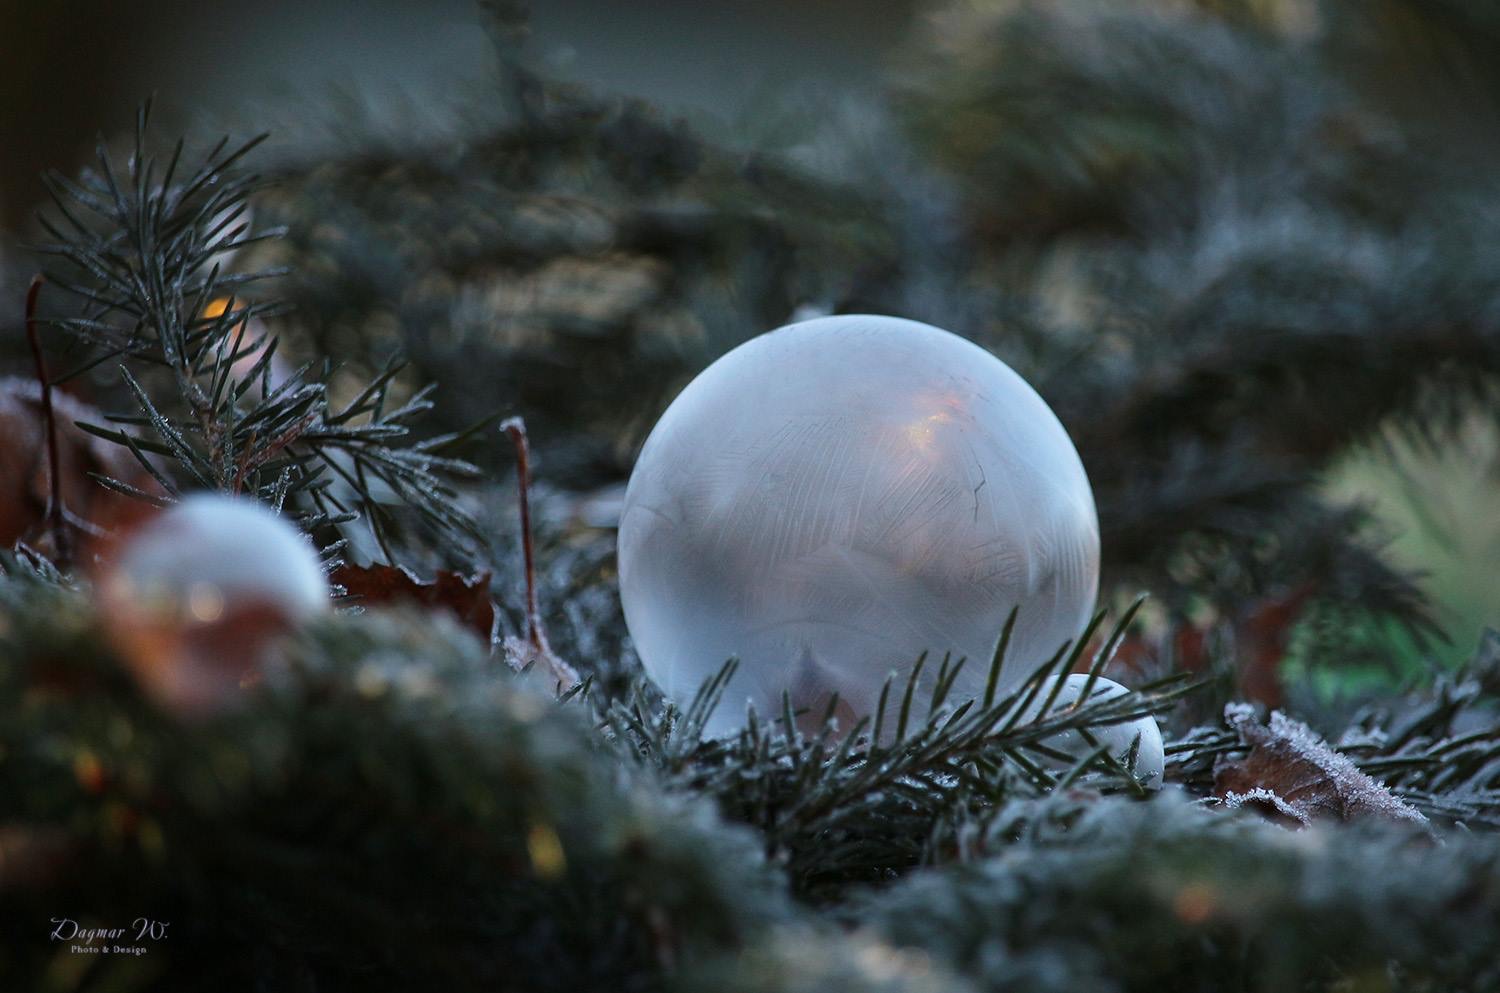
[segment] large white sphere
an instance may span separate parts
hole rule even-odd
[[[951,699],[980,696],[1000,630],[1012,606],[1020,610],[1000,690],[1016,686],[1086,625],[1095,602],[1099,554],[1097,517],[1087,477],[1066,431],[1038,394],[1010,368],[979,346],[932,326],[888,316],[838,316],[796,323],[753,339],[714,362],[677,397],[650,434],[629,482],[618,535],[621,596],[630,632],[648,673],[670,697],[684,704],[733,655],[742,663],[707,731],[721,735],[742,726],[748,702],[764,717],[780,715],[782,694],[819,715],[835,691],[847,718],[872,714],[888,674],[904,681],[922,651],[930,655],[927,682],[945,653],[968,659]]]

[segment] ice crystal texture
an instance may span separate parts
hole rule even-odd
[[[1221,758],[1216,768],[1215,787],[1228,804],[1230,795],[1255,793],[1251,786],[1269,790],[1294,809],[1304,824],[1320,816],[1347,821],[1373,815],[1424,825],[1428,822],[1424,815],[1392,793],[1390,789],[1357,767],[1351,758],[1335,750],[1305,724],[1277,710],[1270,715],[1269,727],[1257,724],[1252,708],[1230,706],[1225,708],[1225,720],[1251,748],[1249,756],[1235,761]]]
[[[872,714],[887,675],[906,679],[921,652],[930,655],[926,681],[944,654],[968,659],[953,689],[956,701],[980,695],[999,632],[1012,606],[1020,611],[999,689],[1015,687],[1086,624],[1096,596],[1099,553],[1097,517],[1087,477],[1066,431],[1036,392],[1004,363],[974,344],[933,326],[888,317],[842,315],[792,324],[747,342],[705,369],[672,403],[647,440],[629,483],[619,531],[620,592],[630,632],[648,672],[668,695],[683,703],[733,655],[742,663],[708,729],[716,735],[741,727],[748,702],[763,716],[779,716],[784,690],[794,705],[819,714],[836,692],[845,720]]]

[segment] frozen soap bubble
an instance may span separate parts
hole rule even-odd
[[[882,685],[893,672],[901,688],[921,653],[927,652],[926,690],[944,653],[968,659],[949,696],[955,702],[982,695],[999,632],[1012,607],[1020,608],[999,691],[1015,688],[1087,624],[1096,596],[1099,555],[1097,518],[1088,479],[1066,431],[1039,395],[1009,367],[978,346],[939,328],[903,319],[864,315],[820,318],[786,326],[745,343],[706,368],[671,404],[651,433],[630,479],[619,529],[620,587],[628,627],[647,671],[669,697],[683,705],[733,655],[742,662],[706,732],[728,734],[743,726],[747,702],[767,718],[781,714],[782,692],[817,719],[837,692],[844,728],[875,710]]]

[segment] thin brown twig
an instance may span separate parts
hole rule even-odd
[[[61,492],[61,472],[54,411],[51,392],[52,385],[48,374],[37,328],[36,314],[40,291],[45,282],[45,277],[38,273],[31,281],[26,295],[25,310],[26,335],[33,354],[45,426],[49,481],[49,495],[44,519],[52,535],[57,564],[65,570],[69,564],[71,556]]]
[[[530,470],[529,461],[529,445],[524,420],[519,417],[511,417],[502,422],[500,427],[511,439],[516,451],[519,494],[519,509],[527,601],[526,611],[528,640],[538,652],[550,652],[541,622],[535,571],[534,546],[529,509]]]
[[[510,437],[516,451],[519,493],[519,508],[526,588],[527,641],[530,652],[522,651],[518,657],[519,662],[539,661],[550,670],[560,691],[566,691],[579,684],[578,672],[568,663],[553,652],[547,639],[540,612],[538,586],[536,576],[534,542],[529,511],[530,461],[529,445],[524,422],[519,416],[506,419],[499,428]],[[524,658],[529,653],[531,660]],[[508,644],[514,639],[507,639]]]

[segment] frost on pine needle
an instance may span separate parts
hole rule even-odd
[[[122,165],[100,145],[96,166],[72,180],[55,173],[49,177],[54,209],[38,218],[50,241],[40,249],[51,261],[47,282],[69,303],[45,323],[69,338],[83,356],[50,381],[59,385],[107,364],[118,367],[117,409],[77,427],[126,451],[139,468],[123,478],[106,470],[89,474],[107,490],[157,503],[200,488],[253,496],[292,517],[304,531],[326,535],[326,553],[338,554],[342,527],[360,519],[388,560],[398,539],[418,530],[439,550],[470,548],[480,537],[461,503],[455,483],[479,474],[475,465],[441,453],[460,436],[418,437],[414,422],[433,408],[432,388],[417,390],[400,401],[390,394],[403,364],[392,359],[367,383],[341,386],[333,359],[306,362],[292,371],[278,365],[280,340],[263,322],[287,309],[267,288],[283,269],[230,270],[241,249],[281,235],[279,228],[252,232],[249,199],[263,184],[243,163],[261,139],[232,146],[226,138],[199,157],[187,152],[181,140],[167,156],[154,156],[148,136],[149,103],[138,116],[133,152]]]

